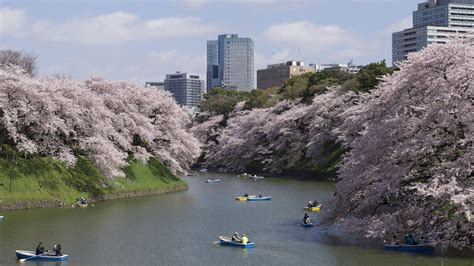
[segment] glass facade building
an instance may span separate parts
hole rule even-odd
[[[208,92],[211,88],[218,86],[220,86],[219,72],[218,51],[218,41],[216,40],[210,40],[212,41],[207,41],[207,76],[206,80],[207,88]]]
[[[413,12],[413,27],[428,26],[462,27],[474,27],[474,0],[441,0],[435,1],[433,0],[425,3],[418,4],[418,10]]]
[[[474,34],[474,0],[430,0],[426,2],[418,4],[418,9],[413,12],[413,28],[408,29],[398,32],[392,33],[392,60],[394,63],[404,60],[409,53],[419,51],[423,48],[435,44],[440,44],[445,43],[454,37],[462,37]]]
[[[201,80],[199,75],[196,75],[185,73],[178,72],[174,74],[167,74],[164,83],[164,89],[172,93],[173,96],[177,103],[180,105],[188,107],[196,107],[203,99],[203,95],[205,91],[204,80]]]
[[[216,86],[221,86],[228,89],[233,89],[245,91],[249,91],[255,88],[254,48],[254,44],[251,38],[239,38],[237,34],[224,34],[218,36],[218,40],[207,41],[207,88],[208,90]]]

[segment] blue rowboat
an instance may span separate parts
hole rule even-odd
[[[33,261],[64,261],[68,260],[68,255],[56,256],[52,254],[47,254],[47,253],[40,255],[35,255],[35,252],[32,251],[16,250],[16,255],[17,259],[24,259]]]
[[[384,249],[387,250],[391,251],[408,252],[434,252],[435,248],[434,246],[428,245],[405,245],[401,244],[403,245],[384,245]]]
[[[231,246],[235,247],[246,248],[251,248],[255,247],[255,243],[250,242],[246,244],[235,242],[229,237],[221,236],[219,236],[220,244],[223,245]]]
[[[308,224],[306,224],[302,222],[301,225],[301,226],[307,228],[315,226],[314,225],[312,222]]]
[[[250,197],[246,200],[251,201],[268,201],[272,199],[272,197],[270,196],[258,197],[258,196],[256,197]]]
[[[222,181],[219,179],[209,179],[205,182],[208,183],[216,183]]]

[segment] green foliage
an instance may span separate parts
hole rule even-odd
[[[245,105],[246,110],[247,109],[260,108],[268,108],[273,106],[283,99],[282,95],[278,93],[280,89],[279,87],[273,87],[263,90],[259,89],[253,90],[251,91],[250,96],[248,100]]]
[[[363,68],[361,70],[356,76],[357,82],[356,90],[365,92],[369,91],[373,89],[377,86],[380,81],[379,78],[386,74],[390,74],[395,70],[386,66],[385,60],[382,61],[369,64]]]
[[[214,88],[208,93],[204,94],[204,100],[199,106],[200,112],[207,112],[211,115],[223,115],[226,116],[233,111],[238,102],[245,101],[245,109],[262,108],[268,108],[283,100],[293,100],[300,99],[302,103],[310,104],[315,96],[324,93],[328,87],[340,85],[347,91],[352,90],[358,92],[366,92],[375,88],[378,84],[381,76],[392,73],[395,69],[387,67],[384,60],[366,65],[358,74],[352,74],[338,70],[326,70],[315,73],[307,73],[288,79],[282,87],[274,87],[263,90],[257,89],[250,92],[245,92],[234,90],[229,90],[218,87]],[[206,118],[199,117],[198,120],[205,120]]]
[[[301,99],[302,103],[310,104],[315,95],[318,95],[324,93],[328,87],[339,85],[348,80],[354,78],[354,75],[342,71],[336,70],[325,70],[325,71],[314,73],[306,73],[302,75],[294,77],[286,81],[284,85],[279,92],[282,96],[281,98],[290,100]]]
[[[16,175],[16,179],[14,183],[12,192],[8,192],[9,173],[11,165],[4,156],[0,156],[0,204],[5,203],[25,201],[55,200],[70,204],[74,203],[77,198],[81,196],[89,197],[100,196],[108,193],[128,191],[138,191],[158,189],[180,184],[184,184],[184,182],[174,175],[157,159],[151,157],[147,165],[132,159],[129,166],[125,167],[126,178],[117,177],[114,179],[110,179],[104,176],[95,165],[84,156],[78,156],[77,164],[73,167],[68,167],[63,163],[48,157],[41,157],[37,156],[29,158],[18,158],[16,163],[13,168]]]
[[[204,95],[204,100],[199,105],[200,111],[204,112],[208,112],[212,115],[227,115],[234,110],[237,103],[243,101],[247,101],[250,96],[250,92],[245,92],[234,90],[230,90],[218,87],[215,87],[209,92]]]

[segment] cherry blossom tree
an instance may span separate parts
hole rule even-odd
[[[426,238],[445,246],[471,246],[473,237],[474,180],[473,176],[474,156],[473,142],[474,138],[474,39],[452,41],[445,45],[436,45],[410,55],[400,66],[401,70],[385,78],[383,83],[371,93],[363,96],[360,103],[345,111],[342,115],[345,122],[334,131],[343,143],[350,148],[341,165],[339,173],[340,181],[337,185],[337,194],[322,212],[322,222],[334,223],[360,229],[370,237],[383,237],[410,232],[416,236]]]
[[[94,76],[84,82],[66,78],[36,77],[27,75],[18,67],[8,67],[0,70],[0,132],[6,132],[11,143],[19,151],[25,154],[36,154],[55,157],[71,165],[75,164],[78,155],[88,156],[108,177],[123,175],[121,168],[127,165],[127,159],[133,157],[145,162],[152,156],[158,157],[173,173],[184,173],[200,153],[199,143],[188,131],[189,115],[175,103],[169,93],[157,90],[150,90],[131,83],[116,81],[108,81]]]
[[[322,155],[327,143],[336,140],[336,136],[331,131],[343,121],[337,117],[349,106],[354,105],[358,97],[354,92],[344,92],[339,88],[330,88],[326,93],[315,97],[311,105],[307,105],[296,101],[285,100],[270,108],[260,109],[244,110],[244,104],[240,103],[230,115],[225,128],[216,128],[217,124],[212,119],[202,124],[196,125],[193,130],[196,136],[200,136],[200,140],[205,142],[204,147],[205,152],[204,161],[208,167],[219,168],[237,172],[245,171],[250,169],[274,173],[278,173],[296,166],[303,161],[307,161],[311,164],[316,165],[321,162]],[[208,136],[211,129],[212,141],[202,136]]]

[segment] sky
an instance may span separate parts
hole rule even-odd
[[[0,49],[14,49],[38,55],[38,74],[43,75],[61,75],[81,79],[93,76],[102,76],[109,79],[130,81],[138,83],[149,81],[162,81],[166,75],[178,71],[199,74],[205,79],[206,65],[206,41],[216,39],[218,34],[233,33],[252,38],[255,46],[255,68],[260,69],[270,64],[291,60],[302,60],[306,63],[347,63],[351,58],[355,64],[361,65],[385,59],[391,65],[391,33],[412,26],[411,14],[422,0],[221,0],[126,0],[0,0]]]

